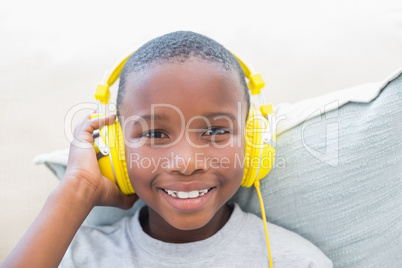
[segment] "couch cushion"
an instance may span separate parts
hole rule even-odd
[[[383,89],[380,95],[368,103],[349,102],[338,108],[325,113],[315,112],[305,121],[278,136],[276,160],[273,170],[261,182],[261,186],[268,220],[300,234],[314,243],[333,261],[336,267],[402,267],[402,74]],[[241,188],[233,199],[244,209],[260,215],[260,209],[255,190],[251,188]],[[338,102],[334,99],[330,106]],[[326,108],[322,106],[321,112]]]

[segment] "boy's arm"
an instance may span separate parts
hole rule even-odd
[[[95,153],[92,145],[93,139],[91,133],[101,125],[114,121],[113,117],[89,120],[88,116],[76,127],[75,134],[76,139],[82,142],[80,146],[71,145],[70,154],[66,174],[59,186],[52,192],[46,201],[44,206],[31,226],[12,252],[0,266],[1,267],[57,267],[62,259],[67,249],[78,229],[91,210],[96,205],[105,205],[114,206],[122,208],[130,208],[137,199],[137,195],[127,196],[123,195],[113,183],[101,175],[97,162]]]
[[[92,190],[90,186],[77,183],[70,183],[70,185],[59,187],[51,193],[41,211],[31,226],[15,248],[2,265],[1,267],[57,267],[64,255],[70,243],[78,229],[92,208],[91,200],[86,200],[85,196]]]

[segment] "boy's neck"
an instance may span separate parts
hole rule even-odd
[[[210,221],[204,226],[200,228],[192,230],[181,230],[174,227],[164,220],[160,215],[147,206],[141,209],[139,220],[144,232],[150,236],[161,241],[171,243],[188,243],[206,239],[217,233],[226,223],[229,219],[233,210],[233,206],[226,204],[221,207]]]

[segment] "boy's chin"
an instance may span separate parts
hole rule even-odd
[[[211,217],[201,217],[187,216],[183,216],[181,217],[174,217],[174,219],[165,219],[172,227],[178,230],[183,231],[192,231],[200,229],[207,226],[210,221],[211,221]]]
[[[226,223],[230,216],[232,210],[226,205],[224,205],[214,213],[209,209],[204,210],[194,213],[174,215],[167,215],[164,220],[174,228],[181,231],[197,231],[201,233],[213,235],[215,233]]]

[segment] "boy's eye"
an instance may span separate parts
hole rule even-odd
[[[150,130],[152,131],[148,131],[142,134],[143,137],[151,138],[152,139],[156,139],[167,138],[167,135],[165,134],[161,131],[155,130]]]
[[[203,135],[208,136],[213,136],[226,134],[231,132],[227,129],[223,128],[212,128],[207,130],[206,130]]]

